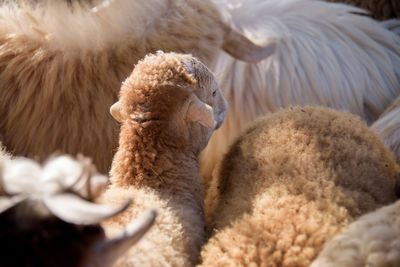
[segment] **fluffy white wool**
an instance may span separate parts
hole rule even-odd
[[[311,267],[334,267],[338,266],[345,267],[361,267],[368,266],[391,267],[400,266],[400,201],[391,205],[383,207],[360,218],[326,244],[316,260],[311,265]]]
[[[230,5],[233,24],[251,38],[263,42],[276,43],[275,54],[257,64],[250,64],[236,60],[225,53],[220,51],[214,71],[221,87],[229,103],[227,118],[222,128],[214,134],[202,156],[202,173],[210,177],[215,164],[224,152],[233,138],[252,121],[259,116],[293,105],[321,105],[345,110],[358,115],[370,123],[377,119],[378,117],[400,92],[400,38],[372,19],[351,12],[363,12],[356,8],[340,4],[309,0],[219,0],[220,5]],[[400,25],[399,21],[391,22]]]
[[[372,126],[371,124],[371,129],[378,133],[384,141],[385,145],[389,147],[395,154],[397,161],[400,162],[400,96],[394,100],[392,104]]]
[[[168,1],[156,0],[150,0],[146,1],[111,1],[107,8],[101,9],[97,12],[89,12],[89,8],[81,7],[71,10],[66,1],[43,1],[47,7],[42,9],[42,4],[27,8],[21,8],[18,6],[30,4],[18,4],[10,2],[1,6],[0,18],[2,25],[0,29],[1,36],[7,32],[14,34],[24,34],[30,38],[37,37],[36,41],[52,46],[56,50],[64,48],[67,53],[82,51],[83,50],[92,51],[100,50],[113,45],[117,45],[124,41],[123,38],[129,38],[128,33],[134,32],[138,34],[134,38],[144,37],[151,34],[154,24],[154,17],[158,18],[162,18],[163,14],[168,12]],[[136,14],[146,14],[146,16],[139,16]]]
[[[31,159],[20,157],[10,159],[2,160],[0,164],[1,173],[0,173],[2,184],[5,190],[10,194],[24,194],[28,193],[34,195],[45,195],[61,193],[67,190],[72,190],[84,198],[91,199],[98,197],[105,188],[108,181],[108,177],[96,173],[95,167],[91,164],[90,160],[80,157],[76,160],[69,156],[65,155],[50,158],[42,165]]]

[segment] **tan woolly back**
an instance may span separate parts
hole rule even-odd
[[[359,118],[350,114],[320,107],[294,107],[276,113],[258,120],[243,133],[233,144],[223,160],[219,174],[220,184],[216,183],[213,188],[220,193],[219,201],[216,193],[213,200],[219,203],[211,220],[212,235],[202,250],[202,266],[250,266],[294,266],[307,267],[322,249],[323,244],[360,215],[396,200],[394,186],[399,168],[394,161],[393,154],[385,147],[376,134],[369,130]]]
[[[260,194],[272,187],[280,187],[290,195],[302,195],[310,201],[319,201],[323,199],[325,204],[331,202],[339,203],[348,209],[350,215],[355,217],[395,200],[394,185],[399,169],[394,160],[393,155],[383,144],[379,137],[367,128],[366,124],[357,117],[347,113],[319,107],[294,107],[276,113],[258,120],[250,127],[236,140],[223,160],[219,176],[221,195],[220,204],[215,213],[219,225],[224,224],[243,213],[252,210],[251,206]],[[225,204],[234,198],[239,199],[236,207],[225,208],[231,204]]]

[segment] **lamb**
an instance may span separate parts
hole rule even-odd
[[[211,0],[181,0],[173,1],[157,0],[141,1],[123,0],[107,1],[91,9],[78,5],[70,5],[61,1],[39,1],[35,4],[20,0],[0,2],[0,107],[0,132],[4,138],[4,143],[13,154],[45,159],[55,151],[74,155],[81,153],[90,157],[102,173],[108,172],[117,143],[118,125],[108,113],[106,108],[116,101],[121,82],[129,75],[135,63],[146,54],[158,50],[192,53],[210,66],[220,48],[237,58],[254,61],[267,57],[274,49],[270,46],[256,45],[230,26],[227,19]]]
[[[109,266],[132,245],[140,239],[153,223],[155,218],[155,211],[151,210],[135,221],[120,235],[109,240],[105,239],[104,231],[99,223],[103,220],[119,213],[126,209],[129,202],[119,207],[109,207],[92,203],[89,199],[98,195],[97,187],[99,180],[107,181],[104,176],[97,174],[92,164],[86,159],[75,159],[64,155],[51,158],[45,162],[43,166],[30,159],[23,158],[5,159],[0,162],[1,169],[0,174],[0,249],[2,253],[0,260],[0,266]],[[83,182],[86,186],[86,191],[79,185]]]
[[[369,11],[368,14],[375,19],[382,20],[386,20],[394,18],[400,18],[400,4],[398,0],[342,0],[326,0],[332,2],[343,3],[355,6]],[[364,13],[363,10],[359,12]]]
[[[400,96],[394,100],[392,104],[381,116],[370,128],[379,134],[384,141],[386,145],[394,152],[397,160],[400,164]]]
[[[394,160],[393,154],[384,145],[378,136],[372,131],[357,117],[346,112],[333,110],[325,107],[293,107],[270,115],[260,119],[241,134],[232,145],[222,161],[215,183],[212,203],[218,203],[210,217],[211,237],[201,251],[202,266],[308,266],[317,255],[325,242],[329,240],[344,227],[361,215],[393,202],[396,198],[394,187],[399,167]]]
[[[203,153],[202,162],[202,174],[208,182],[211,178],[214,168],[236,136],[258,117],[294,105],[319,105],[347,111],[360,116],[371,125],[400,93],[400,37],[385,28],[385,26],[367,17],[355,14],[356,8],[344,5],[310,0],[271,0],[267,1],[249,0],[220,0],[227,5],[232,6],[232,20],[237,28],[253,39],[265,40],[275,44],[274,54],[257,64],[249,64],[236,60],[222,51],[218,56],[215,71],[217,80],[227,99],[230,107],[226,120],[221,129],[214,134]],[[400,25],[400,21],[393,21],[394,24]],[[252,14],[250,18],[245,14]]]
[[[311,265],[311,267],[317,267],[321,266],[326,267],[334,266],[349,267],[375,266],[386,267],[390,267],[400,266],[400,200],[392,204],[384,207],[361,217],[350,225],[339,234],[334,237],[331,241],[325,244],[323,249],[316,259]]]
[[[141,243],[133,248],[118,262],[119,266],[192,266],[197,262],[201,246],[206,239],[203,205],[202,183],[199,170],[199,154],[206,145],[213,131],[220,127],[225,117],[227,104],[210,70],[198,60],[190,55],[158,52],[147,56],[135,66],[134,70],[121,87],[120,100],[112,106],[111,112],[116,119],[122,123],[118,150],[113,160],[110,176],[111,185],[101,198],[101,202],[112,205],[124,203],[126,199],[133,196],[142,201],[120,215],[103,223],[107,233],[112,235],[114,231],[122,227],[140,212],[151,207],[157,208],[159,215],[156,223]]]

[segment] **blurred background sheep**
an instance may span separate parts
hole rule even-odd
[[[118,207],[113,207],[92,203],[91,200],[99,195],[98,185],[107,182],[106,177],[97,174],[93,165],[86,159],[76,160],[68,156],[59,156],[50,159],[42,166],[33,160],[24,158],[17,158],[10,160],[1,160],[0,165],[0,248],[2,255],[0,259],[0,265],[5,267],[26,266],[111,266],[121,255],[141,238],[153,224],[155,217],[155,211],[149,211],[133,222],[119,235],[107,241],[100,222],[121,212],[129,206],[129,201]]]
[[[141,1],[120,0],[118,1],[106,1],[104,5],[91,9],[78,5],[72,7],[61,1],[43,1],[38,4],[33,4],[28,1],[8,1],[0,4],[0,107],[0,131],[3,136],[4,145],[15,155],[21,155],[43,159],[55,151],[71,154],[81,153],[91,157],[101,172],[108,172],[117,142],[118,125],[108,113],[109,107],[116,101],[121,82],[128,76],[137,61],[148,53],[159,50],[192,53],[210,66],[221,48],[240,59],[255,61],[268,56],[271,52],[271,48],[256,45],[237,31],[231,28],[215,5],[210,1],[185,0],[173,1],[163,1],[159,0]]]
[[[220,2],[229,7],[235,27],[253,39],[259,39],[276,45],[272,55],[258,63],[249,64],[235,59],[223,52],[219,52],[215,69],[218,82],[226,97],[230,106],[226,121],[222,127],[212,138],[202,157],[202,173],[208,180],[212,175],[214,167],[236,135],[258,117],[294,105],[320,105],[347,111],[358,115],[370,124],[376,120],[400,93],[400,37],[385,28],[385,26],[367,17],[354,14],[357,9],[353,7],[320,1],[304,0],[293,1],[257,0],[221,0]]]

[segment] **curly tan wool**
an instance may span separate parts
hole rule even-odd
[[[317,255],[324,243],[357,217],[395,200],[394,186],[399,168],[396,164],[390,151],[385,148],[381,140],[356,116],[322,107],[293,107],[260,119],[250,127],[234,142],[221,165],[212,195],[215,201],[209,201],[208,204],[218,203],[211,218],[212,236],[202,250],[202,266],[308,266]]]
[[[214,129],[222,123],[226,109],[226,104],[211,72],[199,61],[188,55],[158,53],[157,55],[150,55],[138,63],[131,75],[123,84],[120,95],[121,115],[124,119],[120,134],[119,148],[114,158],[111,171],[111,185],[103,197],[102,202],[112,204],[122,203],[129,198],[134,198],[137,202],[120,216],[113,218],[104,224],[107,234],[111,236],[121,229],[141,212],[149,208],[156,208],[159,214],[155,224],[146,237],[119,262],[120,266],[190,266],[197,262],[201,246],[206,239],[202,188],[198,161],[201,150],[205,147]],[[191,122],[187,112],[192,106],[186,103],[194,96],[213,109],[216,126],[211,129],[196,122]]]

